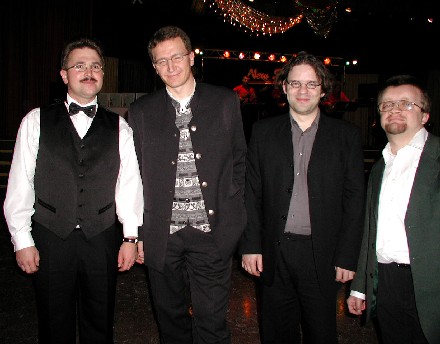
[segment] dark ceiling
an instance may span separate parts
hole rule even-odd
[[[205,49],[256,50],[268,52],[291,53],[305,50],[320,56],[336,56],[349,60],[358,59],[359,63],[354,72],[409,72],[437,68],[437,56],[435,52],[440,32],[440,19],[433,0],[350,0],[340,1],[337,5],[337,19],[326,39],[316,34],[304,18],[300,24],[281,34],[266,36],[247,33],[241,28],[232,25],[210,6],[211,0],[172,0],[164,1],[142,0],[93,0],[92,33],[103,42],[108,55],[112,55],[126,58],[147,59],[146,46],[149,39],[155,30],[164,25],[177,25],[187,31],[193,42],[193,46]],[[242,2],[272,16],[291,17],[299,13],[294,0],[242,0]],[[330,1],[304,0],[300,2],[312,8],[319,8]],[[353,10],[350,14],[345,11],[348,6]],[[434,18],[433,24],[428,23],[428,18]]]

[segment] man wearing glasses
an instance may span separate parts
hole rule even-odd
[[[426,89],[416,78],[406,75],[399,75],[388,79],[378,93],[378,106],[381,124],[389,141],[382,153],[383,157],[373,167],[370,174],[367,192],[367,207],[364,233],[356,276],[351,285],[351,292],[347,302],[349,310],[352,314],[360,315],[366,309],[366,319],[376,316],[379,324],[381,337],[384,344],[393,343],[409,344],[416,343],[440,343],[440,278],[440,177],[440,139],[426,131],[424,125],[428,122],[431,106],[431,101]]]
[[[12,237],[18,265],[22,270],[34,277],[39,321],[39,343],[51,344],[76,343],[78,330],[79,343],[113,343],[113,322],[117,271],[128,271],[135,262],[138,226],[142,224],[143,203],[141,179],[131,130],[123,118],[97,105],[97,94],[103,85],[103,54],[97,43],[87,38],[68,43],[62,53],[60,74],[67,87],[67,96],[65,102],[34,109],[25,116],[18,132],[4,206],[6,220]],[[123,227],[123,236],[116,222],[116,214]]]
[[[191,68],[194,63],[194,54],[189,37],[180,28],[169,26],[158,30],[149,42],[148,50],[154,68],[166,87],[143,97],[130,105],[128,120],[134,131],[134,138],[142,173],[145,200],[144,223],[139,232],[139,263],[145,263],[148,267],[153,303],[156,312],[162,343],[231,343],[230,332],[225,321],[228,308],[232,257],[245,225],[244,188],[246,143],[243,130],[239,99],[235,92],[224,87],[219,87],[195,81]]]
[[[310,54],[300,52],[283,67],[276,79],[287,96],[290,113],[259,121],[254,126],[248,150],[246,169],[247,173],[245,195],[248,223],[241,241],[242,266],[248,273],[261,278],[261,331],[262,343],[299,343],[336,343],[336,299],[339,286],[353,278],[361,242],[365,191],[364,182],[363,152],[359,128],[347,122],[329,117],[319,111],[320,100],[331,90],[331,76],[321,60]]]

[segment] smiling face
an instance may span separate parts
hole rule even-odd
[[[151,50],[153,61],[153,66],[160,77],[172,94],[178,97],[184,97],[192,93],[194,85],[194,80],[191,68],[194,64],[194,52],[190,52],[186,49],[183,41],[180,37],[176,37],[160,42]],[[184,57],[181,61],[176,61],[171,58],[180,55]],[[161,60],[166,60],[165,65],[161,65],[154,63]]]
[[[390,111],[385,111],[380,113],[381,126],[385,131],[388,137],[393,136],[399,136],[408,140],[409,140],[422,128],[429,118],[429,114],[424,112],[419,106],[413,106],[411,110],[401,110],[396,106]],[[415,103],[423,107],[423,99],[421,91],[416,87],[412,85],[402,85],[398,86],[391,86],[385,89],[380,100],[382,102],[404,100]]]
[[[283,83],[283,89],[287,97],[290,109],[290,114],[295,118],[303,116],[309,116],[316,117],[319,108],[318,108],[321,98],[326,94],[322,92],[322,86],[320,85],[313,89],[307,88],[306,84],[309,82],[315,82],[319,85],[321,82],[313,69],[310,65],[304,64],[300,64],[292,67],[287,77],[287,81],[299,81],[302,85],[298,88],[294,88],[285,81]]]
[[[66,69],[62,69],[60,72],[63,82],[68,86],[68,94],[80,104],[83,105],[88,103],[94,100],[97,94],[101,90],[103,83],[103,77],[104,73],[103,70],[97,71],[92,70],[91,66],[95,64],[103,65],[99,55],[94,49],[88,48],[79,48],[71,51],[67,60]],[[86,71],[77,71],[75,67],[69,68],[81,63],[87,65]]]

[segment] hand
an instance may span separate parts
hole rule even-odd
[[[35,273],[39,268],[39,263],[40,259],[39,252],[34,245],[20,250],[16,251],[16,260],[19,267],[25,272],[29,274]]]
[[[136,263],[140,264],[144,264],[144,248],[143,243],[142,241],[138,241],[137,248],[137,254]]]
[[[335,268],[336,272],[336,276],[335,280],[338,282],[344,283],[353,279],[355,274],[355,272],[338,267]]]
[[[354,296],[349,296],[347,300],[348,309],[351,314],[357,315],[361,315],[364,310],[366,309],[365,300],[363,300]]]
[[[263,271],[263,266],[262,255],[260,254],[243,254],[242,257],[242,267],[250,274],[259,277],[261,272]]]
[[[134,243],[123,242],[120,248],[118,256],[118,270],[121,271],[127,271],[134,265],[136,258],[136,246],[138,246]]]

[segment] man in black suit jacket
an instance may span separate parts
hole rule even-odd
[[[248,150],[245,195],[248,223],[241,241],[242,266],[250,274],[261,277],[262,284],[261,331],[263,343],[301,343],[301,332],[305,343],[337,343],[335,305],[338,286],[353,278],[359,251],[362,229],[364,197],[363,153],[359,128],[346,122],[328,117],[319,111],[319,103],[331,86],[331,76],[322,62],[312,55],[302,52],[284,66],[277,78],[289,102],[289,113],[257,122],[254,126]]]
[[[226,323],[226,314],[228,307],[232,257],[245,226],[244,187],[246,143],[243,130],[238,96],[230,89],[196,82],[190,70],[194,63],[194,58],[189,37],[181,29],[174,27],[164,27],[155,33],[149,44],[149,51],[153,66],[165,84],[166,88],[143,97],[131,105],[128,118],[134,132],[135,144],[141,168],[145,200],[144,223],[139,233],[139,262],[148,265],[154,307],[156,311],[162,343],[192,344],[194,336],[197,343],[230,343],[230,333]],[[194,321],[192,325],[190,305]]]

